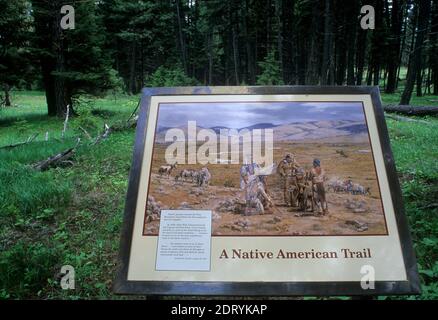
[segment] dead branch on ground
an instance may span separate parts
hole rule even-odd
[[[64,123],[63,130],[61,136],[63,139],[65,134],[65,133],[67,129],[68,119],[69,121],[69,115],[70,107],[71,106],[67,105],[66,115]]]
[[[17,143],[4,146],[0,147],[0,149],[4,149],[9,150],[19,146],[25,145],[29,143],[30,143],[35,140],[35,138],[40,134],[38,133],[37,133],[33,135],[28,137],[29,138],[25,141]]]
[[[80,142],[80,138],[78,138],[76,145],[73,147],[61,152],[46,159],[33,164],[32,166],[35,170],[42,171],[48,170],[48,169],[56,167],[63,166],[72,165],[73,163],[70,159],[74,156],[75,152],[75,150],[79,144]]]
[[[104,127],[104,132],[96,138],[96,139],[93,144],[94,145],[98,144],[99,143],[103,140],[107,138],[111,132],[112,131],[110,126],[108,126],[105,122]]]

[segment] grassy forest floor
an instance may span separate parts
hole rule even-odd
[[[80,127],[85,128],[93,137],[102,131],[104,122],[110,124],[127,119],[138,102],[138,96],[111,96],[99,99],[85,98],[80,101],[78,111],[82,116],[70,119],[66,136],[61,140],[62,120],[46,117],[46,107],[44,93],[34,92],[14,92],[12,98],[16,107],[0,109],[0,146],[23,141],[35,133],[39,134],[34,142],[9,150],[0,150],[0,298],[65,298],[69,299],[88,298],[124,298],[112,295],[111,286],[115,273],[125,196],[133,146],[135,129],[111,133],[108,139],[93,147],[89,146],[87,139]],[[421,118],[428,123],[387,120],[394,154],[416,250],[423,288],[422,299],[438,298],[438,118]],[[83,143],[79,146],[72,166],[40,172],[31,169],[29,165],[75,145],[76,139],[81,134]],[[57,275],[62,265],[74,265],[76,274],[76,290],[61,290]],[[412,105],[433,105],[437,97],[427,96],[421,98],[413,97]],[[393,103],[399,100],[399,94],[382,96],[384,103]],[[49,140],[45,141],[45,132],[49,132]]]

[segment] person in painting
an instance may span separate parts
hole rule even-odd
[[[321,166],[321,161],[318,159],[313,159],[313,167],[311,170],[311,175],[313,187],[315,193],[314,198],[315,203],[318,209],[318,213],[324,215],[328,213],[328,207],[327,203],[324,183],[325,179],[325,174],[324,170]]]
[[[292,154],[288,153],[278,166],[278,172],[281,177],[281,182],[282,184],[284,201],[287,206],[296,206],[296,201],[294,197],[290,197],[291,188],[294,184],[295,175],[296,171],[299,167],[299,165]]]

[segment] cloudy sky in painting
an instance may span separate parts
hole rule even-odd
[[[160,104],[158,124],[159,128],[166,127],[173,127],[186,126],[188,121],[196,121],[198,126],[209,128],[218,126],[238,129],[261,123],[271,123],[276,125],[300,122],[320,121],[329,120],[342,120],[365,121],[361,103],[349,102],[266,102],[247,103],[239,102],[225,103],[192,103]]]

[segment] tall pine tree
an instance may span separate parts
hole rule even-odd
[[[405,87],[401,97],[400,104],[403,105],[409,105],[411,97],[415,82],[419,73],[421,72],[421,62],[423,50],[423,45],[427,31],[427,26],[429,21],[431,8],[431,0],[417,0],[417,2],[419,17],[417,25],[414,48],[411,53]]]
[[[64,116],[68,105],[73,106],[73,97],[78,94],[85,93],[95,94],[111,88],[115,82],[115,73],[111,68],[109,57],[104,50],[105,34],[100,16],[96,13],[96,5],[94,1],[37,0],[32,0],[32,5],[35,27],[35,49],[40,59],[48,109],[48,114],[52,116]],[[66,4],[72,5],[75,9],[76,28],[65,30],[61,29],[60,22],[62,17],[61,7]]]
[[[10,91],[11,87],[17,84],[24,79],[30,68],[30,64],[28,60],[28,41],[30,30],[30,14],[28,4],[26,0],[0,0],[0,86],[4,94],[3,98],[0,97],[0,105],[11,106]]]
[[[170,1],[162,0],[155,1],[149,0],[102,0],[99,6],[102,13],[105,29],[107,33],[106,50],[111,53],[113,60],[113,66],[124,80],[126,91],[130,93],[137,93],[145,84],[145,78],[156,70],[159,66],[164,65],[173,59],[173,63],[177,63],[176,43],[174,35],[176,34],[173,9]]]

